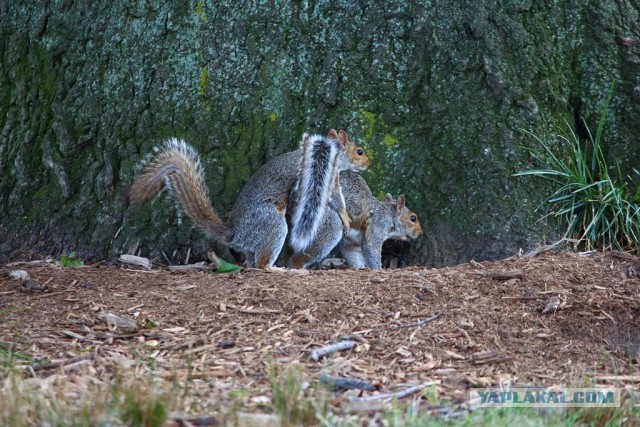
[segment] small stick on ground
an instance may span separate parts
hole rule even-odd
[[[522,256],[524,258],[531,258],[536,256],[542,253],[553,250],[561,244],[565,242],[564,238],[549,245],[540,246],[529,251]]]
[[[267,308],[263,309],[241,309],[237,310],[241,313],[252,314],[281,314],[283,310],[270,309]]]
[[[595,375],[594,379],[606,381],[615,381],[636,382],[640,382],[640,375]]]
[[[213,271],[219,267],[214,267],[210,264],[203,261],[192,264],[178,265],[172,265],[168,266],[168,269],[173,272],[189,272],[201,270],[199,271]]]
[[[81,355],[73,358],[57,360],[54,360],[46,364],[34,363],[31,367],[34,371],[43,370],[47,370],[57,368],[61,366],[65,366],[74,364],[80,362],[94,359],[94,353],[89,353],[87,354]]]
[[[347,350],[352,348],[356,345],[355,341],[342,341],[337,343],[336,343],[314,350],[311,354],[310,358],[314,361],[318,361],[325,356],[339,351]]]
[[[371,384],[365,381],[355,378],[334,377],[324,374],[320,376],[320,381],[335,390],[357,390],[372,391],[376,388]]]
[[[31,291],[43,292],[49,289],[50,288],[46,285],[42,286],[35,285],[32,281],[27,279],[28,280],[23,281],[22,284],[23,287],[28,290]]]
[[[512,279],[522,279],[523,275],[522,271],[518,270],[509,270],[511,271],[493,272],[484,272],[486,271],[478,272],[474,272],[468,273],[474,275],[483,277],[487,277],[493,280],[504,281]]]
[[[139,266],[147,269],[151,269],[151,263],[148,258],[131,255],[123,254],[118,258],[121,263]]]
[[[512,279],[522,279],[523,275],[522,271],[518,270],[510,270],[512,271],[496,272],[490,274],[491,279],[495,280],[504,281]]]
[[[382,394],[351,399],[352,402],[368,402],[372,401],[385,400],[390,401],[394,399],[400,399],[414,394],[421,391],[427,387],[440,384],[441,382],[440,380],[426,382],[420,385],[407,388],[399,392],[393,393],[384,393]]]
[[[221,426],[226,424],[223,418],[218,418],[211,416],[192,416],[180,414],[170,414],[169,416],[170,422],[165,425],[170,426],[180,427],[197,426]]]
[[[392,329],[400,329],[414,327],[418,327],[435,320],[439,318],[441,315],[441,313],[436,313],[436,314],[416,323],[408,324],[397,326]]]

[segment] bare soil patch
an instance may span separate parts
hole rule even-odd
[[[468,389],[510,383],[517,385],[575,384],[591,377],[595,383],[619,382],[636,386],[640,327],[640,258],[618,253],[578,255],[569,253],[546,253],[533,258],[515,258],[494,262],[472,263],[440,269],[414,268],[379,271],[334,270],[309,272],[305,275],[251,270],[225,275],[202,272],[135,271],[99,264],[77,268],[63,268],[50,265],[13,265],[0,269],[0,345],[12,348],[29,358],[17,361],[41,377],[53,374],[107,376],[117,365],[134,368],[152,362],[155,375],[193,380],[203,389],[202,398],[216,404],[231,398],[229,391],[243,389],[245,404],[258,406],[270,392],[268,366],[299,363],[309,378],[317,378],[322,370],[332,375],[357,378],[375,385],[378,390],[364,395],[397,390],[402,387],[440,379],[437,394],[458,404],[468,399]],[[128,333],[109,327],[100,312],[151,320],[150,328]],[[356,348],[316,362],[309,359],[310,351],[347,337],[356,341]],[[6,274],[13,269],[26,269],[33,284],[49,286],[46,292],[28,290]],[[543,315],[542,310],[553,295],[561,300],[558,311]],[[438,319],[418,326],[413,324],[440,312]],[[342,393],[332,402],[339,407],[347,401]],[[620,382],[620,376],[632,376]]]

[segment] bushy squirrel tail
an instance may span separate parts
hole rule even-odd
[[[319,135],[312,135],[304,134],[302,144],[302,155],[298,177],[297,190],[298,198],[296,202],[292,218],[290,245],[295,251],[302,252],[308,248],[316,237],[320,224],[325,214],[336,176],[336,161],[341,149],[337,140]]]
[[[177,202],[179,209],[193,221],[194,225],[211,237],[222,242],[227,241],[230,230],[229,226],[223,222],[214,210],[211,204],[205,180],[204,169],[201,164],[197,151],[183,140],[175,138],[169,138],[160,148],[155,148],[154,153],[145,163],[140,173],[128,190],[127,197],[131,202],[138,204],[145,202],[153,198],[166,187],[173,199]]]

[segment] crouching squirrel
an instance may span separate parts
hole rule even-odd
[[[362,148],[353,144],[341,145],[337,131],[333,130],[326,136],[305,134],[301,143],[302,148],[282,155],[263,165],[249,180],[240,192],[226,221],[220,218],[213,208],[205,181],[204,169],[196,150],[182,140],[174,138],[167,140],[144,165],[140,173],[128,189],[127,196],[133,203],[140,204],[153,198],[165,188],[176,201],[179,208],[208,236],[245,255],[245,265],[249,267],[272,268],[284,244],[288,231],[286,216],[290,193],[298,175],[300,167],[304,167],[301,157],[304,148],[323,150],[337,145],[337,150],[331,148],[326,169],[310,174],[312,181],[309,186],[314,189],[316,185],[324,188],[319,195],[316,191],[301,209],[316,209],[328,201],[325,192],[335,192],[336,173],[349,169],[356,171],[366,169],[370,164]],[[315,236],[307,231],[304,236],[311,241]],[[335,185],[322,187],[321,183],[329,182]],[[318,194],[321,200],[314,199]]]
[[[293,255],[288,263],[295,267],[310,266],[324,259],[337,244],[349,267],[380,269],[382,245],[387,239],[401,239],[418,238],[423,232],[416,214],[406,207],[404,196],[399,196],[396,200],[388,193],[383,201],[377,201],[363,178],[359,175],[345,170],[340,175],[340,182],[351,224],[350,228],[343,236],[341,223],[337,214],[331,210],[327,212],[313,244],[302,254]]]

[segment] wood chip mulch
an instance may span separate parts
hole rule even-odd
[[[51,264],[10,264],[0,268],[0,345],[30,357],[17,363],[35,375],[108,375],[116,366],[133,369],[152,365],[155,376],[191,380],[206,388],[210,402],[224,402],[231,390],[249,390],[246,402],[260,404],[269,393],[269,366],[299,364],[310,379],[345,377],[374,387],[348,391],[353,396],[369,396],[427,383],[438,384],[437,393],[454,402],[466,401],[469,387],[490,387],[502,384],[531,385],[578,384],[586,378],[602,383],[639,384],[640,376],[636,376],[640,334],[640,258],[612,253],[548,253],[531,258],[515,258],[493,262],[476,262],[440,269],[417,268],[377,271],[331,270],[299,274],[251,270],[224,275],[207,272],[172,273],[164,270],[139,271],[101,265],[65,269]],[[352,348],[311,360],[311,351],[347,339],[356,343]],[[8,276],[12,270],[26,270],[29,283]],[[335,403],[338,407],[348,399],[338,391]]]

